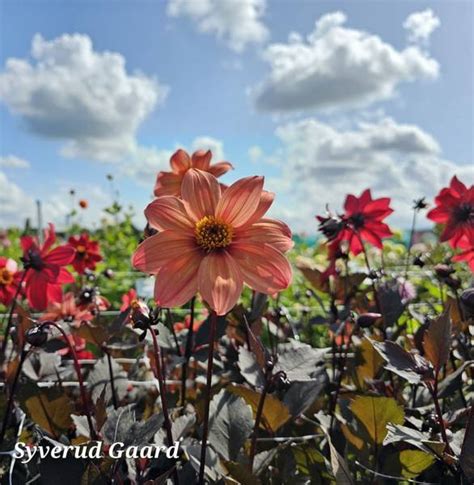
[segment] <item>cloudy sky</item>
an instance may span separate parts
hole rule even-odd
[[[25,217],[34,216],[36,198],[42,201],[46,218],[61,225],[70,206],[69,190],[74,187],[78,198],[86,198],[91,206],[82,216],[84,224],[96,222],[111,196],[105,174],[113,173],[121,202],[135,206],[137,223],[143,223],[142,211],[150,197],[157,171],[167,168],[170,154],[177,148],[212,148],[215,161],[225,159],[233,163],[236,169],[222,180],[228,182],[252,174],[266,175],[266,187],[278,193],[273,215],[288,221],[295,231],[315,232],[314,214],[323,212],[326,203],[338,211],[347,192],[358,193],[370,186],[376,196],[390,195],[397,211],[390,221],[401,228],[409,223],[411,199],[424,195],[431,197],[455,174],[467,182],[473,183],[473,4],[468,1],[406,1],[194,0],[0,1],[0,225],[22,225]]]

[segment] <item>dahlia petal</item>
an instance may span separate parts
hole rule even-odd
[[[74,283],[75,280],[73,275],[65,268],[60,268],[59,271],[58,275],[55,282],[61,284]]]
[[[74,294],[72,292],[68,292],[65,296],[64,294],[63,303],[63,310],[66,315],[75,315],[76,313],[76,307]]]
[[[358,212],[357,211],[359,207],[359,202],[357,198],[353,195],[352,194],[348,194],[345,201],[344,205],[344,209],[346,213],[347,216],[349,216],[356,212]]]
[[[234,307],[238,300],[241,294],[243,286],[243,280],[241,272],[237,263],[226,250],[221,252],[213,252],[209,254],[203,259],[199,268],[198,279],[199,292],[203,298],[218,315],[224,315]]]
[[[70,264],[73,260],[76,254],[76,250],[72,246],[65,245],[59,246],[54,249],[43,257],[43,261],[49,264],[53,264],[62,266],[65,265]]]
[[[212,156],[212,152],[209,150],[199,150],[194,152],[192,156],[192,164],[191,162],[192,167],[201,170],[208,171],[210,163]]]
[[[359,198],[359,203],[361,208],[363,208],[369,203],[372,201],[371,190],[369,189],[365,189]]]
[[[252,242],[239,242],[232,245],[230,250],[231,254],[237,262],[241,271],[245,283],[253,289],[259,292],[267,294],[272,294],[286,289],[290,284],[292,277],[292,270],[290,264],[281,251],[269,245]]]
[[[46,309],[48,300],[47,295],[48,279],[46,275],[42,272],[38,272],[29,272],[26,289],[26,295],[30,306],[37,310],[41,311]]]
[[[465,192],[467,191],[467,187],[458,179],[456,175],[454,176],[453,176],[450,182],[450,188],[457,192],[457,194],[461,195]]]
[[[186,202],[185,207],[188,214],[193,220],[199,220],[206,216],[214,215],[217,204],[221,196],[221,190],[217,179],[209,173],[194,168],[187,171],[183,179],[181,187],[181,193],[182,199]]]
[[[32,237],[30,236],[23,236],[20,238],[20,242],[22,249],[23,253],[25,254],[31,249],[35,247],[36,247],[36,243]]]
[[[167,230],[149,237],[142,242],[137,248],[132,257],[132,265],[137,269],[143,272],[151,274],[156,274],[160,268],[174,259],[178,258],[184,254],[194,251],[198,251],[196,247],[194,239],[189,235]]]
[[[179,148],[170,158],[170,164],[173,172],[177,173],[181,173],[187,171],[191,166],[191,160],[187,152]]]
[[[383,244],[381,239],[376,233],[365,227],[365,228],[361,229],[360,231],[360,235],[363,240],[363,241],[367,242],[380,249],[384,248],[383,247]]]
[[[444,223],[449,219],[450,215],[450,210],[442,206],[440,206],[430,210],[427,214],[427,218],[437,223]]]
[[[223,220],[235,228],[242,226],[249,221],[256,211],[259,206],[261,200],[263,188],[264,178],[259,176],[242,178],[227,188],[219,202],[216,209],[216,217]]]
[[[171,172],[165,172],[161,171],[157,176],[157,177],[154,189],[154,195],[157,197],[171,195],[176,196],[180,196],[181,190],[182,174],[178,174]]]
[[[62,301],[63,295],[61,285],[57,284],[48,284],[47,287],[47,291],[46,291],[48,302],[58,302],[58,303]]]
[[[256,210],[254,213],[246,223],[245,226],[252,224],[259,221],[265,214],[268,210],[272,204],[275,197],[275,193],[264,190],[263,189],[260,201]]]
[[[194,226],[188,216],[183,202],[176,197],[172,196],[163,196],[157,198],[148,205],[145,210],[145,216],[152,227],[161,231],[167,230],[186,231],[192,230]]]
[[[202,258],[201,254],[194,252],[182,254],[180,258],[176,259],[161,267],[160,271],[156,277],[154,294],[157,305],[170,308],[183,305],[188,301],[196,294],[198,287],[198,271]]]
[[[50,248],[54,243],[56,239],[55,230],[55,226],[51,223],[49,223],[47,228],[44,231],[45,240],[41,249],[41,253],[43,256],[48,252]]]
[[[371,222],[373,221],[367,221],[364,226],[365,229],[367,229],[375,234],[381,238],[394,236],[388,225],[382,222],[377,221]]]
[[[35,274],[41,273],[44,276],[45,280],[49,283],[54,283],[56,282],[60,272],[60,266],[53,264],[45,264],[41,271],[33,270],[29,272]]]
[[[270,219],[260,219],[259,221],[251,225],[246,225],[235,233],[233,241],[243,243],[252,242],[270,245],[284,253],[293,247],[294,244],[291,238],[291,231],[287,225],[281,221]]]
[[[219,162],[212,165],[206,170],[217,178],[223,175],[229,171],[233,169],[233,165],[231,163],[223,161],[224,162]]]

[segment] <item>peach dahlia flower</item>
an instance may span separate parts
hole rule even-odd
[[[198,150],[190,157],[188,153],[182,149],[178,149],[170,158],[171,172],[166,172],[162,171],[158,173],[154,191],[155,196],[171,195],[180,196],[181,184],[184,176],[189,169],[194,168],[211,173],[216,177],[220,177],[233,168],[231,163],[223,161],[211,165],[212,154],[210,150]]]
[[[263,190],[263,177],[248,177],[235,182],[222,193],[217,179],[210,173],[195,169],[189,169],[183,178],[181,189],[181,199],[174,196],[163,196],[156,199],[147,206],[145,213],[148,223],[159,231],[141,243],[133,255],[132,262],[137,269],[157,276],[155,286],[155,299],[157,304],[164,307],[180,306],[190,300],[198,291],[211,308],[219,315],[227,313],[236,303],[241,294],[244,283],[258,292],[272,294],[288,287],[292,276],[291,266],[283,253],[292,248],[291,231],[283,222],[263,217],[273,201],[273,194]]]

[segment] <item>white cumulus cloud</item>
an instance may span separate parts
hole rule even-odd
[[[169,0],[167,11],[171,17],[187,17],[196,24],[197,30],[204,33],[212,33],[222,40],[232,49],[237,52],[241,52],[248,44],[260,44],[268,38],[268,31],[261,19],[264,13],[266,4],[265,0]]]
[[[140,73],[129,74],[126,70],[124,57],[120,54],[106,51],[98,52],[94,50],[91,39],[86,35],[66,34],[51,40],[46,40],[37,33],[32,40],[31,59],[9,58],[0,76],[0,98],[10,111],[20,117],[26,128],[37,135],[65,141],[61,151],[64,156],[94,159],[102,161],[115,161],[121,159],[136,146],[135,134],[139,126],[155,107],[166,96],[167,88],[155,80]]]
[[[412,82],[419,79],[433,79],[438,76],[439,66],[437,62],[417,46],[411,45],[399,50],[382,40],[379,36],[344,26],[348,18],[341,12],[334,12],[322,16],[316,22],[314,29],[304,40],[300,34],[290,33],[288,43],[270,44],[264,51],[264,59],[270,66],[269,76],[258,86],[252,90],[257,108],[261,110],[282,112],[321,109],[350,108],[365,106],[391,97],[395,94],[397,86],[403,82]]]
[[[30,167],[30,163],[26,160],[24,159],[11,154],[4,156],[0,156],[0,168],[4,168],[23,169],[28,168]]]
[[[423,11],[415,12],[408,16],[403,25],[403,27],[408,31],[408,41],[415,43],[427,44],[432,34],[441,24],[440,20],[430,8]]]
[[[349,128],[339,129],[311,118],[301,120],[277,127],[276,134],[282,143],[275,156],[280,160],[281,174],[268,180],[268,187],[279,195],[273,212],[275,216],[285,218],[297,230],[316,231],[314,215],[324,213],[327,203],[334,210],[340,211],[347,193],[358,195],[366,188],[371,188],[375,196],[389,196],[396,211],[391,218],[392,223],[400,227],[406,227],[409,223],[412,201],[422,196],[432,197],[456,174],[468,181],[472,178],[471,167],[457,165],[442,158],[439,145],[433,137],[415,125],[400,124],[389,117],[370,122],[359,122]]]

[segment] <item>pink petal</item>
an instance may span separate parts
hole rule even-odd
[[[221,190],[217,179],[210,173],[195,169],[189,169],[184,177],[181,187],[181,193],[182,199],[186,202],[185,207],[190,217],[194,220],[199,220],[206,216],[214,215],[216,206],[221,196]]]
[[[231,163],[223,161],[224,162],[219,162],[210,166],[207,170],[210,173],[216,177],[216,178],[221,176],[233,169],[233,165]]]
[[[170,164],[173,171],[177,173],[181,173],[187,171],[191,166],[191,160],[187,152],[179,148],[170,158]]]
[[[214,311],[219,315],[224,315],[234,307],[238,300],[241,294],[243,286],[243,280],[242,275],[236,262],[226,251],[209,253],[203,260],[199,268],[198,278],[199,286],[199,290],[203,298]]]
[[[189,219],[184,205],[182,201],[176,197],[172,196],[163,196],[157,198],[146,207],[145,212],[145,216],[151,226],[161,231],[166,230],[184,231],[188,232],[194,230],[194,223]]]
[[[154,195],[158,197],[161,196],[170,195],[179,196],[181,191],[182,175],[171,172],[159,172],[154,189]]]
[[[264,190],[263,189],[259,204],[256,210],[249,220],[247,221],[246,225],[249,225],[259,221],[265,214],[273,203],[275,197],[275,193]]]
[[[272,294],[286,289],[290,284],[292,277],[292,270],[288,261],[280,251],[269,245],[254,243],[236,243],[231,246],[230,252],[237,262],[239,266],[246,284],[253,289],[259,292],[267,294]]]
[[[234,242],[253,242],[271,245],[283,253],[292,248],[294,244],[291,238],[291,231],[287,225],[280,221],[271,219],[260,219],[259,221],[251,225],[245,225],[245,227],[238,230],[234,236]]]
[[[198,251],[196,247],[194,239],[189,235],[167,230],[149,237],[142,242],[137,248],[132,257],[132,265],[137,269],[146,273],[155,274],[159,271],[161,267],[185,254],[189,252]]]
[[[192,167],[201,170],[207,171],[210,165],[211,157],[212,159],[212,154],[210,150],[204,151],[206,150],[199,150],[194,152],[192,156]]]
[[[198,274],[199,266],[202,260],[201,253],[195,252],[183,253],[179,258],[175,259],[162,267],[156,277],[155,286],[155,301],[160,306],[169,308],[183,305],[188,301],[196,294],[198,287]]]
[[[223,220],[235,228],[242,226],[250,220],[255,213],[260,204],[263,188],[264,178],[259,176],[254,176],[241,179],[236,182],[227,188],[219,202],[216,209],[216,217]]]

